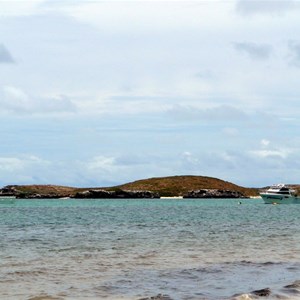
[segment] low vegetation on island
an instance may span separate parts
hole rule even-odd
[[[215,178],[202,176],[189,176],[179,176],[161,177],[139,180],[117,186],[109,187],[80,188],[52,185],[10,185],[5,187],[0,190],[0,195],[15,196],[18,198],[62,198],[66,197],[77,198],[144,198],[177,197],[175,196],[201,198],[213,198],[240,197],[249,197],[258,195],[258,188],[248,188],[239,186],[232,183]]]
[[[258,195],[258,189],[252,188],[245,188],[223,180],[211,177],[199,176],[190,176],[175,176],[155,178],[140,180],[118,186],[118,188],[126,190],[149,190],[154,192],[158,192],[162,196],[185,196],[188,192],[204,189],[210,189],[223,190],[236,191],[241,193],[246,197]]]

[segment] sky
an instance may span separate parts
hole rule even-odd
[[[0,0],[0,186],[11,184],[53,184],[84,187],[116,185],[144,178],[179,175],[198,175],[215,177],[247,187],[261,187],[275,183],[300,183],[300,83],[300,2],[291,0],[273,1],[236,0],[220,1],[214,0],[176,1],[138,0],[134,1],[114,0],[105,1],[73,0]]]

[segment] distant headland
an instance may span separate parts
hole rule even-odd
[[[202,176],[185,175],[181,176],[159,177],[139,180],[117,186],[107,187],[80,188],[52,185],[9,185],[0,189],[0,196],[14,196],[17,198],[63,198],[67,197],[74,198],[147,198],[173,197],[194,198],[246,198],[258,195],[259,188],[247,188],[217,178]]]

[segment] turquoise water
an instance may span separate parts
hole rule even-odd
[[[166,299],[255,299],[251,291],[269,287],[272,292],[268,299],[300,299],[300,269],[300,205],[264,205],[261,199],[193,200],[189,199],[171,200],[167,199],[143,200],[77,200],[73,199],[43,200],[28,200],[0,199],[0,228],[1,232],[0,249],[0,299],[139,299],[164,294]]]

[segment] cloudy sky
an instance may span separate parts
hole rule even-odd
[[[273,1],[231,0],[151,1],[23,0],[0,0],[0,7],[0,185],[13,184],[56,184],[74,186],[108,186],[143,178],[176,175],[202,175],[216,177],[245,186],[262,186],[279,182],[300,183],[300,35],[300,2],[291,0]]]

